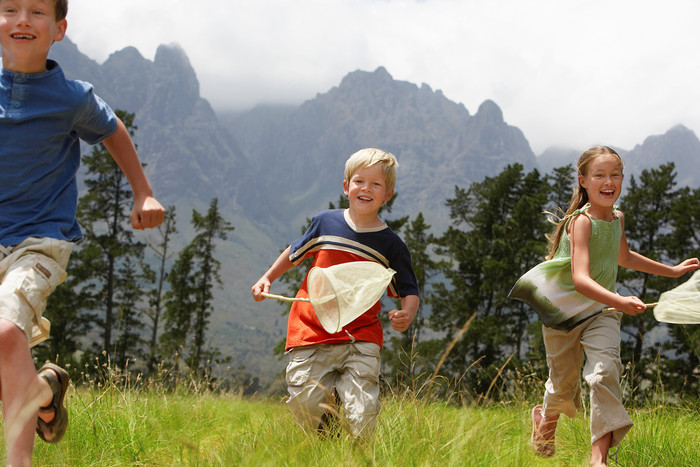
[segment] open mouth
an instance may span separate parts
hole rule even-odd
[[[358,199],[362,201],[368,201],[366,202],[372,201],[372,198],[370,197],[363,196],[359,196]]]
[[[614,196],[615,192],[614,190],[603,190],[600,192],[603,197],[610,198]]]
[[[33,35],[25,34],[13,34],[10,36],[14,39],[21,40],[30,40],[34,39],[34,36]]]

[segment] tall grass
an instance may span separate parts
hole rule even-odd
[[[75,378],[78,387],[69,395],[70,427],[63,441],[55,446],[36,441],[34,465],[80,465],[125,466],[137,465],[290,466],[472,466],[587,465],[590,453],[590,439],[587,416],[581,414],[573,420],[561,416],[557,434],[557,456],[552,459],[539,459],[529,446],[530,430],[529,409],[538,395],[517,391],[518,383],[499,387],[499,401],[460,397],[438,398],[432,390],[433,385],[449,386],[448,382],[430,379],[422,384],[388,392],[382,398],[383,405],[375,434],[368,441],[354,441],[338,428],[326,436],[305,433],[297,427],[282,398],[244,397],[238,392],[224,391],[207,381],[183,379],[173,386],[168,378],[143,381],[106,365],[100,378]],[[646,408],[629,410],[635,425],[623,442],[618,457],[618,464],[628,466],[700,466],[700,407],[697,401],[681,399],[681,403],[671,406],[655,403]],[[526,375],[510,374],[502,368],[501,375],[527,382]],[[504,398],[503,390],[512,391]]]

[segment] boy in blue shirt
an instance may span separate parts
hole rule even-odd
[[[37,373],[30,353],[29,340],[33,328],[39,325],[48,295],[65,279],[65,269],[72,246],[82,235],[76,219],[78,193],[76,175],[80,162],[80,139],[92,144],[102,142],[127,177],[134,195],[131,223],[135,229],[154,228],[163,221],[164,209],[154,197],[127,129],[105,102],[93,93],[92,86],[84,82],[67,80],[57,63],[47,59],[51,45],[65,36],[66,26],[67,0],[0,0],[0,46],[2,54],[2,69],[0,73],[0,393],[2,397],[8,458],[7,465],[30,465],[35,431],[47,442],[59,442],[66,430],[69,415],[63,403],[69,383],[68,373],[57,365],[47,364]]]

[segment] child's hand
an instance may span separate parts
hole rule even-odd
[[[414,316],[408,312],[404,310],[391,310],[388,314],[392,328],[397,331],[402,332],[407,330],[410,325],[412,321]]]
[[[685,274],[685,273],[693,271],[700,268],[700,260],[697,258],[690,258],[677,265],[673,268],[675,275],[672,277],[679,277]]]
[[[635,296],[625,296],[621,298],[621,303],[614,308],[618,310],[630,315],[636,315],[642,313],[646,310],[647,306],[642,300]]]
[[[253,297],[255,301],[261,301],[266,298],[261,293],[268,293],[271,285],[271,283],[266,277],[262,277],[252,286],[251,290]]]
[[[155,198],[148,196],[140,202],[135,200],[130,217],[132,228],[140,230],[157,227],[159,225],[163,222],[165,214],[165,210],[159,202]]]

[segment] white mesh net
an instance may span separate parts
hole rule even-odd
[[[663,322],[677,324],[700,324],[700,271],[698,269],[688,281],[675,288],[661,294],[658,305],[654,309],[654,315],[657,320]]]
[[[307,287],[310,301],[321,324],[328,333],[337,333],[346,325],[353,321],[366,311],[380,299],[390,283],[395,271],[374,262],[364,261],[339,264],[325,268],[314,267],[308,272]]]

